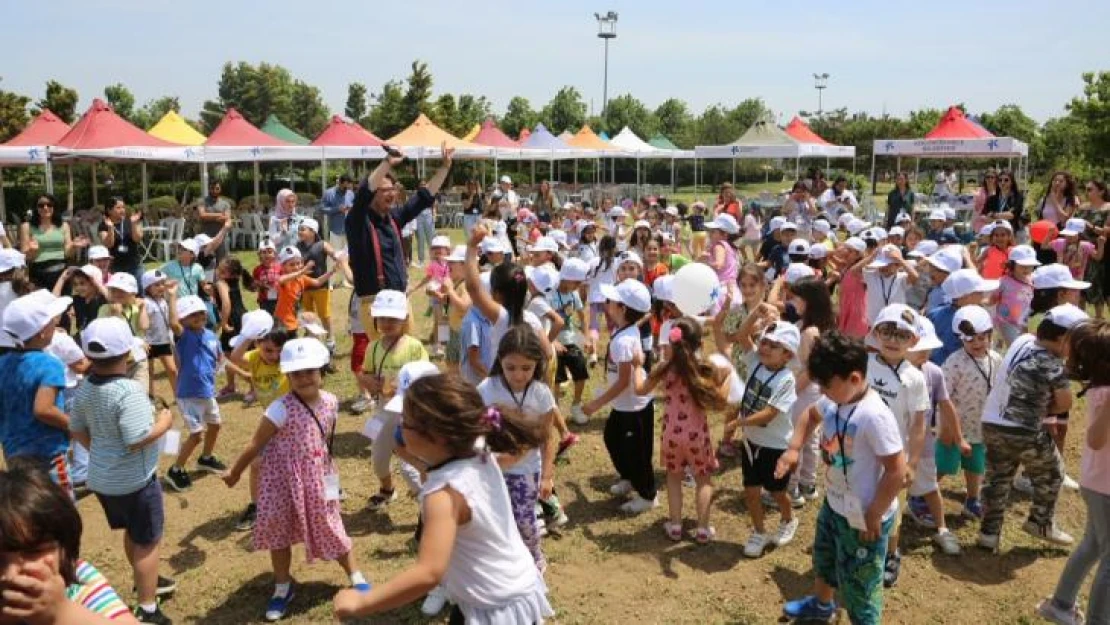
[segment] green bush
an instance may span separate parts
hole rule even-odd
[[[244,212],[248,212],[269,211],[273,206],[275,201],[273,196],[264,193],[257,195],[257,205],[255,196],[251,195],[242,198],[239,202],[237,207],[237,211]]]
[[[306,208],[314,206],[319,202],[318,198],[316,195],[309,193],[297,193],[297,204],[299,207]]]
[[[161,195],[163,196],[151,197],[148,201],[148,208],[152,210],[169,211],[176,212],[181,210],[181,206],[175,197],[166,195]]]

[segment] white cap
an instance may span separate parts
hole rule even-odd
[[[95,283],[100,285],[103,281],[103,273],[100,268],[99,268],[94,265],[88,264],[81,267],[79,271]]]
[[[112,258],[108,248],[102,245],[95,245],[88,248],[88,257],[89,261],[108,259]]]
[[[654,299],[661,301],[673,303],[674,295],[674,275],[668,274],[659,277],[654,281],[652,287]]]
[[[319,319],[314,313],[301,311],[297,316],[297,327],[303,329],[313,336],[319,337],[326,336],[328,332],[319,321]]]
[[[800,238],[792,240],[788,247],[788,254],[793,255],[797,254],[800,255],[808,254],[810,250],[810,244],[805,240]]]
[[[862,253],[866,251],[867,247],[866,243],[860,238],[853,236],[845,240],[845,245],[850,248],[858,252]]]
[[[1037,268],[1032,274],[1032,282],[1035,289],[1061,288],[1083,290],[1091,287],[1090,283],[1074,279],[1068,267],[1058,263],[1054,263]]]
[[[740,228],[734,217],[728,214],[718,214],[714,220],[704,224],[706,229],[716,229],[721,230],[730,235],[739,233]],[[784,225],[780,225],[781,230]]]
[[[921,240],[907,256],[920,258],[924,258],[934,254],[939,250],[939,245],[936,241],[930,240]]]
[[[884,228],[877,226],[871,227],[871,231],[876,239],[881,240],[888,238],[888,233]]]
[[[676,217],[679,216],[679,212],[676,206],[668,206],[664,211],[665,214]]]
[[[371,317],[376,318],[385,317],[400,320],[404,320],[408,318],[408,301],[405,293],[399,291],[386,289],[378,292],[374,298],[370,309]]]
[[[574,224],[574,229],[580,233],[588,227],[596,227],[596,223],[591,220],[583,219],[578,219]]]
[[[568,247],[567,238],[567,234],[565,231],[556,229],[557,230],[551,230],[548,234],[549,237],[556,242],[560,249],[565,249]]]
[[[500,239],[493,237],[487,237],[482,240],[480,247],[483,254],[501,253],[505,253],[506,251]]]
[[[886,267],[897,262],[894,258],[897,253],[898,255],[898,247],[891,245],[887,245],[882,247],[872,262],[868,264],[868,268],[872,268],[874,269]]]
[[[544,252],[559,253],[559,248],[557,242],[549,236],[540,236],[536,241],[529,249],[529,251],[536,252]]]
[[[3,312],[3,331],[19,345],[39,333],[51,323],[54,318],[63,314],[72,303],[72,299],[68,297],[55,297],[50,291],[43,289],[18,298],[11,302]]]
[[[261,240],[258,246],[258,252],[266,249],[275,250],[276,248],[273,242],[267,237]]]
[[[122,272],[113,273],[105,286],[108,288],[114,288],[132,294],[138,294],[138,286],[134,276],[128,273]]]
[[[391,412],[400,414],[403,410],[403,403],[404,395],[414,382],[420,378],[441,374],[439,368],[434,364],[428,361],[415,361],[403,365],[398,373],[396,393],[382,409]]]
[[[503,175],[502,177],[501,175],[499,182],[501,183],[505,183],[512,184],[512,179],[507,175]]]
[[[919,340],[907,351],[916,352],[927,351],[941,348],[944,346],[937,336],[934,325],[925,315],[917,314],[917,326],[916,333]]]
[[[619,302],[633,310],[644,313],[651,310],[651,296],[646,286],[637,280],[628,279],[615,286],[603,284],[600,289],[602,296],[611,301]]]
[[[176,307],[178,318],[184,318],[196,313],[202,312],[206,313],[207,309],[205,303],[199,296],[193,295],[189,295],[178,299]]]
[[[1079,324],[1089,319],[1087,313],[1080,308],[1072,304],[1063,304],[1050,309],[1044,316],[1043,321],[1047,321],[1066,329],[1070,330]]]
[[[94,360],[111,358],[130,353],[133,347],[135,338],[128,322],[119,317],[111,316],[92,320],[81,334],[84,352],[87,357]]]
[[[1037,259],[1035,250],[1030,245],[1018,245],[1011,248],[1008,255],[1008,260],[1018,265],[1030,267],[1036,267],[1042,265]]]
[[[928,216],[928,220],[933,221],[946,221],[946,215],[944,209],[933,209]]]
[[[279,262],[283,264],[294,259],[300,259],[302,256],[298,248],[294,246],[285,246],[280,251],[278,255]]]
[[[978,236],[983,237],[987,237],[991,236],[995,228],[996,227],[994,223],[989,223],[982,226],[978,233]]]
[[[823,234],[827,234],[831,232],[831,224],[827,220],[823,219],[818,219],[813,222],[812,226],[812,230]]]
[[[452,247],[451,242],[449,237],[444,235],[438,235],[433,237],[432,242],[431,240],[430,248],[446,248],[450,249]]]
[[[448,262],[465,262],[467,247],[466,245],[457,245],[445,259]]]
[[[790,285],[794,284],[803,279],[813,277],[815,273],[812,267],[802,263],[790,263],[783,273],[786,284]]]
[[[563,210],[571,210],[575,208],[576,206],[574,202],[568,201],[563,204]]]
[[[956,219],[957,215],[956,211],[953,207],[943,206],[942,209],[945,216],[945,221],[952,221]]]
[[[1008,221],[1004,220],[997,220],[991,224],[993,227],[992,231],[1000,228],[1004,229],[1009,230],[1013,233],[1013,228],[1012,224]]]
[[[905,237],[905,230],[900,226],[893,226],[890,230],[887,237]]]
[[[973,293],[983,293],[997,290],[999,286],[999,280],[984,280],[975,269],[959,269],[951,273],[941,284],[942,292],[951,302]]]
[[[824,245],[811,245],[808,252],[808,257],[815,260],[822,259],[826,258],[828,254],[828,248]]]
[[[858,235],[865,241],[875,241],[877,242],[883,238],[879,236],[876,228],[868,228]]]
[[[288,373],[305,370],[319,369],[327,365],[330,360],[330,354],[326,346],[316,338],[299,338],[290,340],[284,344],[280,357],[280,373]]]
[[[972,305],[962,307],[957,310],[952,321],[952,332],[965,341],[971,340],[975,336],[993,329],[993,322],[990,312],[980,306]],[[960,326],[965,321],[971,324],[973,330],[973,334],[969,335],[960,330]]]
[[[793,324],[781,321],[777,321],[772,323],[765,329],[760,337],[760,340],[767,340],[781,345],[793,354],[797,354],[800,344],[800,333],[797,327]]]
[[[651,230],[651,224],[646,220],[641,219],[634,222],[633,229],[644,228]]]
[[[529,277],[530,281],[541,294],[546,294],[552,291],[558,287],[560,280],[560,276],[559,271],[547,265],[536,267]]]
[[[774,216],[769,222],[768,228],[770,232],[774,232],[780,229],[782,224],[786,223],[787,219],[781,216]]]
[[[4,273],[20,267],[25,267],[25,255],[14,249],[0,249],[0,273]]]
[[[306,228],[311,230],[315,233],[319,234],[319,223],[316,219],[312,218],[305,218],[300,221],[299,228]]]
[[[950,274],[960,269],[963,264],[963,257],[960,248],[954,247],[943,247],[927,258],[928,262],[935,267],[940,270]]]
[[[144,291],[151,286],[167,280],[167,275],[161,271],[156,269],[154,270],[148,270],[142,274],[141,284]]]
[[[626,262],[633,262],[643,268],[643,262],[638,253],[632,250],[627,250],[617,255],[617,266]]]
[[[788,221],[786,221],[780,224],[778,229],[779,231],[788,230],[792,230],[796,231],[799,229],[795,223]]]
[[[905,212],[900,212],[896,215],[895,222],[897,224],[901,224],[907,222],[912,222],[913,220],[909,214]]]
[[[200,247],[196,239],[191,238],[187,238],[179,242],[178,245],[181,248],[194,254],[195,255],[199,253]]]
[[[203,233],[195,236],[195,241],[198,247],[198,251],[202,249],[212,241],[212,237]]]
[[[577,258],[570,258],[565,261],[559,273],[560,280],[575,281],[584,281],[588,275],[589,266],[587,262]]]
[[[870,223],[853,217],[846,223],[846,228],[851,235],[857,235],[861,232],[869,227]]]
[[[230,339],[229,343],[233,349],[238,347],[243,341],[260,339],[268,334],[273,330],[274,322],[273,317],[265,310],[259,309],[245,313],[242,317],[240,334]]]
[[[841,228],[847,229],[848,224],[855,220],[855,216],[850,213],[845,212],[840,215],[837,221],[838,226]]]
[[[611,208],[607,216],[612,219],[623,218],[627,215],[623,207],[619,206],[615,206]]]
[[[1064,229],[1061,230],[1059,234],[1062,236],[1077,236],[1085,231],[1088,226],[1086,220],[1078,218],[1071,218],[1066,220]]]
[[[915,336],[919,336],[919,329],[917,320],[918,314],[911,308],[903,304],[890,304],[882,309],[872,324],[872,332],[880,325],[886,323],[894,323],[898,328],[912,332]]]

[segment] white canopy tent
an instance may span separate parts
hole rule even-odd
[[[1028,145],[1021,141],[1010,137],[988,137],[986,138],[952,139],[896,139],[874,140],[871,169],[872,192],[875,193],[876,177],[876,158],[881,157],[915,157],[919,163],[920,158],[1005,158],[1010,163],[1014,158],[1018,159],[1017,175],[1022,181],[1028,178]]]

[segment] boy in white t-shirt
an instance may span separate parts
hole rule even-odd
[[[820,337],[811,348],[807,371],[826,397],[800,417],[788,450],[781,457],[775,475],[784,477],[797,464],[801,447],[817,426],[821,425],[821,456],[826,468],[826,498],[817,516],[813,555],[816,577],[813,595],[785,603],[784,616],[793,619],[829,619],[837,613],[834,597],[837,591],[853,623],[880,624],[882,605],[882,566],[898,509],[897,496],[905,481],[907,471],[901,433],[893,413],[867,382],[868,356],[863,343],[833,331]]]
[[[863,273],[866,290],[866,309],[868,324],[873,326],[882,309],[893,304],[906,304],[906,284],[917,284],[918,274],[914,267],[903,259],[901,252],[895,245],[885,245],[878,248],[861,262],[865,263]]]
[[[879,395],[895,416],[906,452],[908,477],[905,486],[910,485],[923,452],[926,432],[925,413],[930,406],[924,375],[907,360],[908,351],[918,342],[918,314],[904,304],[895,304],[882,309],[874,321],[869,339],[879,350],[871,354],[868,361],[867,380],[872,389]],[[900,571],[901,554],[897,548],[901,519],[899,514],[895,519],[885,564],[884,585],[889,588],[896,584]]]

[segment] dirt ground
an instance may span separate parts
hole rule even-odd
[[[567,624],[608,623],[771,623],[780,615],[783,601],[807,593],[812,583],[810,556],[816,503],[801,510],[802,526],[794,543],[754,561],[743,558],[742,548],[751,528],[742,500],[739,466],[731,462],[715,480],[713,519],[719,539],[704,547],[689,538],[674,544],[664,536],[665,493],[660,492],[661,508],[633,518],[623,514],[607,491],[615,476],[602,443],[603,412],[584,426],[571,426],[584,437],[557,469],[556,486],[571,521],[560,535],[545,539],[551,601],[557,612],[552,622]],[[973,547],[978,527],[958,517],[964,484],[950,479],[944,484],[948,517],[966,550],[959,556],[944,556],[934,549],[927,532],[914,528],[908,518],[903,538],[903,574],[898,587],[886,593],[885,623],[1033,623],[1035,603],[1051,592],[1069,551],[1036,542],[1020,531],[1029,500],[1018,498],[1007,517],[1001,555],[990,555]],[[162,573],[175,577],[180,589],[162,607],[177,623],[232,624],[259,622],[272,587],[269,556],[251,552],[249,533],[237,532],[233,525],[249,499],[246,478],[232,491],[214,476],[194,472],[195,486],[188,494],[166,493],[166,532],[162,552]],[[360,567],[373,582],[382,582],[407,566],[414,557],[415,499],[401,496],[383,512],[369,512],[365,505],[378,486],[370,468],[368,442],[360,433],[367,416],[343,415],[338,428],[335,449],[345,492],[344,517]],[[330,597],[347,582],[339,566],[325,561],[306,566],[302,550],[294,549],[294,573],[299,585],[287,623],[332,622]],[[132,601],[130,571],[121,551],[122,534],[109,531],[95,497],[84,497],[78,505],[86,522],[82,554],[101,569],[128,602]],[[262,408],[244,408],[238,398],[221,403],[224,427],[216,452],[229,465],[252,435]],[[350,343],[345,313],[335,315],[339,374],[328,378],[326,388],[345,400],[354,395],[348,361]],[[1078,494],[1065,491],[1056,518],[1065,530],[1080,537],[1086,517]],[[414,605],[358,623],[443,623],[446,614],[427,620]],[[1074,410],[1067,459],[1070,474],[1076,475],[1084,420],[1081,407]],[[333,291],[333,311],[346,311],[350,290]],[[685,490],[686,530],[693,531],[692,489]],[[432,322],[418,313],[423,337]],[[159,371],[159,388],[168,397],[168,385]],[[586,396],[591,394],[601,373],[596,371]],[[418,296],[414,311],[423,312],[423,296]],[[772,528],[778,519],[772,511],[767,522]],[[569,395],[560,406],[569,411]],[[713,430],[719,436],[720,416]]]

